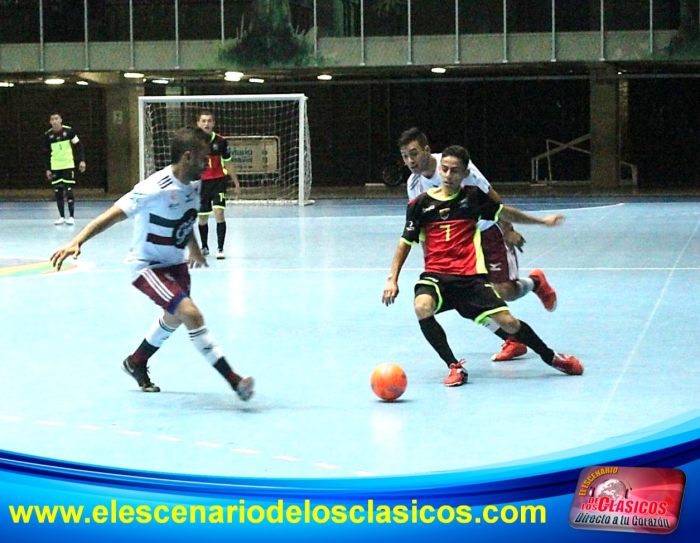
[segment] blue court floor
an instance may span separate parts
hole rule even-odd
[[[440,316],[456,355],[468,359],[469,385],[451,390],[441,385],[447,368],[422,337],[412,309],[412,287],[422,267],[419,247],[410,255],[400,281],[401,295],[389,309],[380,303],[386,275],[403,226],[404,203],[397,200],[320,200],[308,207],[229,207],[226,258],[193,273],[193,297],[235,369],[257,379],[256,395],[248,404],[240,401],[179,330],[151,360],[151,376],[164,392],[145,395],[119,366],[140,342],[160,309],[130,285],[123,259],[129,247],[132,224],[125,221],[87,243],[75,268],[48,274],[47,257],[111,202],[77,202],[76,226],[54,226],[55,206],[49,202],[0,203],[0,291],[2,299],[0,386],[0,449],[85,463],[164,472],[255,477],[344,477],[439,472],[489,466],[554,454],[634,433],[700,407],[700,376],[697,301],[700,297],[700,205],[695,201],[599,199],[512,199],[508,202],[538,215],[560,210],[567,218],[562,228],[520,227],[528,242],[520,259],[522,274],[542,267],[560,297],[557,311],[548,314],[533,294],[510,304],[514,314],[529,323],[554,350],[576,354],[586,367],[583,377],[568,377],[548,367],[533,353],[515,362],[493,363],[489,359],[502,343],[496,336],[453,313]],[[401,364],[410,384],[400,401],[384,404],[373,395],[368,382],[372,368],[385,361]]]

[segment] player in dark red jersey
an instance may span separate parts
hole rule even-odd
[[[44,135],[43,141],[46,169],[46,177],[52,184],[60,217],[53,223],[59,225],[63,224],[74,225],[74,201],[73,187],[75,183],[75,150],[79,161],[78,168],[83,173],[86,169],[84,146],[75,131],[69,126],[63,125],[62,116],[58,113],[50,114],[50,128]],[[68,204],[69,216],[65,218],[65,200]]]
[[[445,331],[435,318],[435,314],[454,309],[462,316],[486,327],[503,339],[513,336],[538,354],[546,364],[569,375],[580,375],[584,372],[581,364],[573,355],[558,354],[546,345],[528,324],[515,318],[489,281],[481,243],[481,233],[476,223],[481,219],[496,221],[500,217],[511,222],[555,226],[563,221],[562,215],[551,215],[541,219],[526,214],[512,207],[505,207],[477,188],[461,187],[462,180],[469,175],[469,154],[462,146],[450,146],[443,151],[439,167],[442,180],[441,185],[421,194],[408,203],[404,231],[394,256],[382,299],[387,306],[394,302],[399,293],[398,280],[400,272],[413,245],[418,243],[422,232],[425,237],[424,246],[425,269],[415,287],[414,308],[422,331],[426,339],[448,366],[450,371],[443,383],[447,386],[459,386],[467,382],[467,373],[463,360],[457,360],[448,344]]]
[[[227,177],[231,176],[237,195],[240,191],[240,185],[233,166],[232,159],[227,140],[213,130],[215,123],[213,112],[203,110],[199,115],[197,125],[210,137],[209,165],[202,175],[201,205],[198,215],[198,220],[202,251],[205,256],[209,254],[208,239],[208,219],[213,210],[217,227],[217,248],[216,259],[225,259],[224,246],[226,231],[226,223],[224,214],[226,203],[226,191]]]

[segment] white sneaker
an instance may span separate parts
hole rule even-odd
[[[75,221],[73,217],[70,217],[66,219],[65,222],[67,225],[74,225]]]
[[[225,259],[225,255],[223,251],[224,250],[219,249],[216,253],[216,259],[221,260],[221,259]]]
[[[60,217],[53,223],[56,225],[61,225],[65,223],[66,221],[64,217]]]
[[[244,377],[239,382],[235,390],[237,394],[242,401],[247,401],[253,396],[254,390],[254,379],[251,377]]]

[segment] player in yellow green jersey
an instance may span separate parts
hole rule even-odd
[[[53,223],[59,225],[64,223],[70,225],[74,224],[74,213],[75,201],[73,191],[75,180],[76,154],[78,161],[78,169],[82,172],[86,170],[85,153],[84,147],[75,131],[69,126],[63,125],[62,115],[54,112],[50,117],[51,129],[44,134],[44,146],[46,165],[46,175],[53,188],[60,217]],[[65,204],[66,200],[68,204],[69,216],[65,218]]]

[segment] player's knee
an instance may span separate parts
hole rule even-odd
[[[502,330],[509,334],[515,334],[519,331],[520,327],[520,321],[516,318],[509,312],[502,312],[493,315],[493,318],[498,324]]]
[[[500,296],[500,297],[506,301],[513,301],[519,298],[519,292],[516,283],[513,281],[506,281],[508,282],[497,283],[493,283],[493,287]]]
[[[430,317],[434,315],[436,306],[435,301],[431,296],[427,295],[418,295],[414,300],[414,309],[418,320],[422,320]]]
[[[175,312],[175,316],[183,322],[188,329],[204,327],[204,319],[202,313],[190,298],[184,298],[178,305]]]

